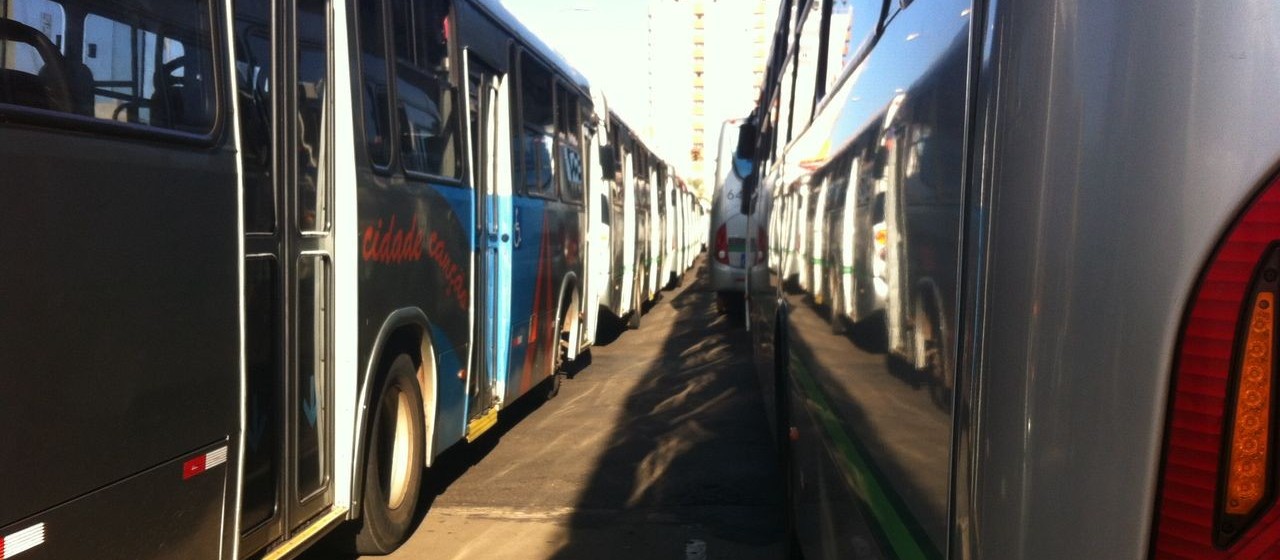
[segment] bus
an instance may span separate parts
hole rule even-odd
[[[610,268],[606,290],[602,292],[598,304],[611,318],[600,325],[610,328],[620,325],[639,329],[645,305],[657,295],[652,287],[659,273],[658,258],[650,256],[658,253],[663,236],[654,237],[652,232],[662,232],[666,226],[652,219],[659,215],[653,185],[659,181],[656,170],[669,168],[644,142],[618,113],[609,110],[607,120],[602,120],[607,140],[600,148],[605,188],[601,186],[602,206],[607,202],[609,222]],[[678,275],[693,265],[690,260],[680,264]]]
[[[0,157],[10,188],[0,211],[6,272],[0,276],[1,344],[0,423],[6,430],[0,448],[0,558],[178,557],[175,547],[191,551],[190,558],[229,558],[237,537],[221,528],[234,523],[241,457],[242,273],[237,151],[224,6],[198,0],[165,2],[67,0],[5,0],[0,7]],[[139,527],[146,527],[147,539],[137,539]],[[290,442],[315,447],[303,438]]]
[[[1280,235],[1280,146],[1275,99],[1279,11],[1269,2],[1161,6],[1159,19],[1138,5],[1064,5],[1006,0],[782,0],[756,111],[741,129],[756,167],[747,183],[748,245],[760,251],[747,270],[748,310],[757,368],[787,481],[788,528],[795,557],[811,558],[1270,558],[1280,554],[1280,512],[1277,488],[1275,317]]]
[[[558,391],[561,367],[591,342],[582,318],[589,302],[589,195],[602,187],[594,146],[609,115],[595,106],[589,82],[494,0],[5,0],[0,2],[0,157],[17,187],[0,210],[6,234],[0,250],[13,271],[0,276],[4,375],[0,419],[9,431],[0,447],[0,558],[280,558],[295,554],[345,522],[359,553],[394,551],[411,529],[425,469],[446,449],[480,437],[515,399]]]
[[[747,217],[742,212],[742,195],[743,179],[751,175],[751,160],[737,156],[739,130],[743,123],[743,119],[731,119],[722,123],[716,162],[715,188],[709,230],[709,234],[713,241],[712,253],[708,263],[712,290],[716,293],[716,309],[723,314],[740,308],[745,290],[747,259],[751,256],[747,244]]]

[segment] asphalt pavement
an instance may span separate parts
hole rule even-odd
[[[547,401],[539,387],[503,412],[499,425],[476,442],[453,448],[428,471],[419,525],[406,544],[387,558],[431,560],[496,559],[590,559],[631,560],[774,559],[783,557],[782,488],[756,377],[751,371],[749,339],[739,319],[717,314],[706,275],[705,254],[676,288],[666,291],[643,317],[641,329],[613,332],[572,365],[558,396]],[[324,547],[304,555],[305,559],[344,558]]]

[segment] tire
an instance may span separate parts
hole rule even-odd
[[[548,400],[558,395],[564,375],[563,370],[566,359],[571,333],[564,330],[564,317],[567,310],[561,310],[557,315],[555,325],[556,340],[553,352],[549,385],[546,395]]]
[[[634,302],[631,314],[629,316],[627,322],[627,328],[634,330],[641,328],[641,320],[643,311],[641,299],[636,291],[633,295],[633,300]]]
[[[366,451],[362,506],[362,524],[355,537],[355,548],[359,554],[388,554],[400,546],[410,534],[422,485],[425,448],[425,427],[422,394],[416,378],[417,367],[408,355],[402,354],[395,358],[383,377],[369,427],[369,443]]]
[[[829,301],[829,322],[831,329],[831,333],[839,335],[845,333],[847,329],[845,324],[843,294],[843,286],[838,284],[833,283],[831,286],[831,297]]]
[[[914,320],[915,335],[914,364],[918,371],[924,375],[930,389],[930,396],[938,407],[949,410],[953,381],[952,383],[943,353],[941,330],[937,314],[921,304],[917,304]]]

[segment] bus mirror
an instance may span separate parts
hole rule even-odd
[[[599,160],[604,179],[613,180],[620,166],[618,162],[615,158],[613,147],[609,144],[599,145]]]
[[[886,175],[886,169],[888,161],[888,154],[886,149],[880,149],[875,152],[872,164],[872,177],[875,179],[883,179]]]
[[[735,153],[737,157],[749,160],[754,160],[755,152],[757,131],[756,126],[752,121],[748,120],[739,127],[738,141]]]

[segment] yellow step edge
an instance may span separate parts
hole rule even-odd
[[[474,441],[484,433],[497,424],[498,416],[498,406],[493,406],[488,411],[468,424],[466,439],[469,443]]]
[[[295,556],[303,551],[303,547],[313,543],[330,530],[337,526],[335,522],[345,518],[349,508],[341,507],[335,507],[327,513],[317,518],[309,525],[293,537],[277,546],[262,557],[262,560],[281,560]]]

